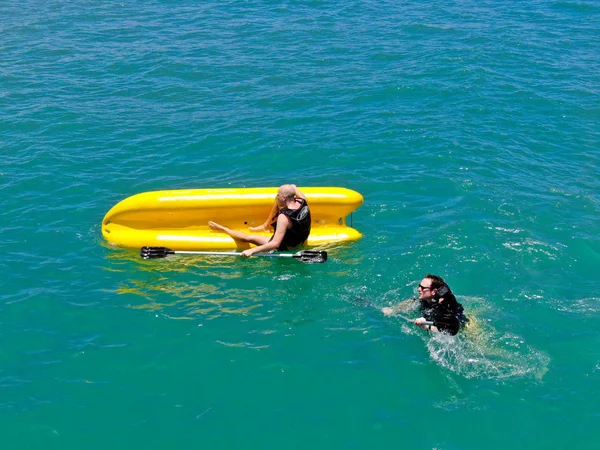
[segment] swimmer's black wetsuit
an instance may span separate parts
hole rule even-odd
[[[440,303],[436,301],[420,301],[420,306],[422,317],[428,321],[432,321],[439,331],[449,333],[447,334],[455,335],[464,327],[469,320],[463,313],[463,307],[456,299],[453,294],[450,294]]]

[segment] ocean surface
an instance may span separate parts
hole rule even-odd
[[[596,429],[600,418],[600,1],[371,1],[84,1],[0,0],[0,449],[87,449],[497,449],[598,448]],[[352,215],[352,224],[365,235],[359,242],[330,246],[327,264],[307,264],[288,259],[181,256],[143,262],[135,251],[113,248],[103,240],[99,226],[105,213],[117,202],[136,193],[161,189],[276,186],[283,184],[348,187],[362,193],[366,202]],[[431,336],[397,318],[384,317],[380,309],[413,296],[418,282],[429,272],[444,276],[472,319],[472,327],[457,337]]]

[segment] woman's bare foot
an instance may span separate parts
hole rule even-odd
[[[226,232],[226,228],[223,226],[215,222],[209,220],[208,225],[211,229],[219,231]]]

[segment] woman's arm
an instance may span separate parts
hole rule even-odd
[[[297,185],[292,184],[291,186],[293,187],[295,192],[294,193],[295,197],[304,199],[306,202],[306,196],[295,186]]]
[[[273,206],[269,215],[267,219],[263,224],[256,227],[249,227],[250,232],[251,231],[269,231],[271,227],[271,224],[276,215],[279,210],[279,207],[278,202],[276,197]]]
[[[244,250],[241,254],[242,257],[249,257],[256,253],[267,252],[273,250],[278,249],[282,242],[286,232],[291,223],[290,219],[286,215],[282,214],[278,217],[276,231],[272,239],[268,242],[262,245],[251,248],[252,249]]]

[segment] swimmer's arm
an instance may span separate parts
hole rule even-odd
[[[382,312],[387,316],[392,316],[398,313],[403,312],[409,312],[414,309],[414,304],[415,300],[416,299],[412,298],[401,302],[391,307],[386,307],[382,308]]]
[[[416,319],[415,320],[415,325],[420,328],[429,331],[433,332],[437,332],[440,330],[434,325],[430,325],[431,322],[428,322],[425,318],[421,317]]]

